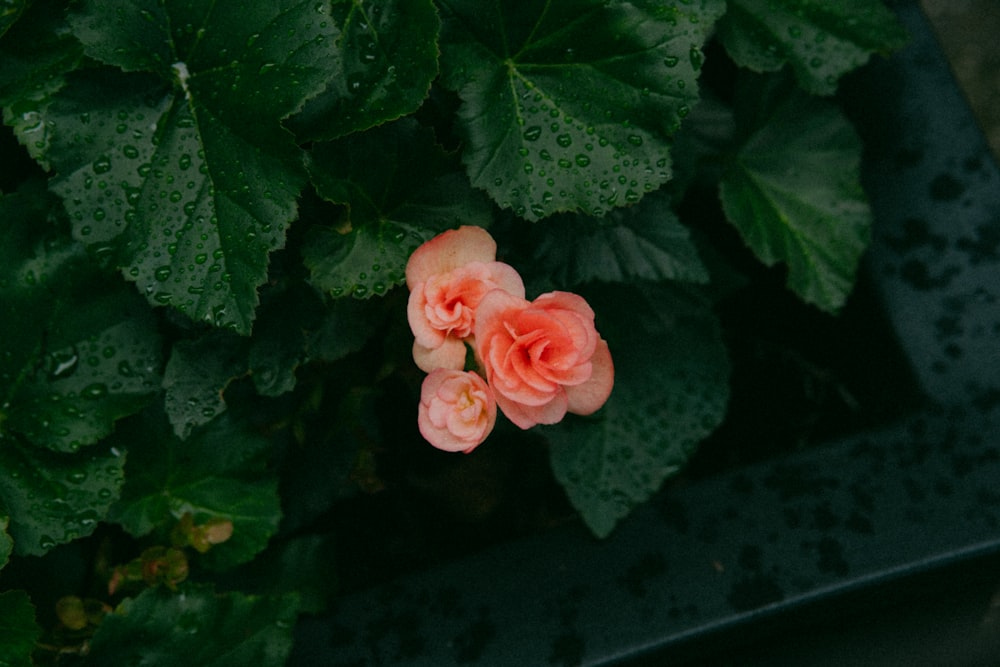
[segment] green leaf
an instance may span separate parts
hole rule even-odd
[[[609,344],[615,366],[615,386],[606,406],[590,418],[570,418],[544,431],[552,444],[550,455],[554,473],[590,529],[600,538],[608,535],[617,522],[656,491],[663,481],[681,468],[701,440],[720,424],[725,414],[729,390],[729,364],[718,321],[705,300],[679,288],[658,284],[630,289],[613,285],[584,293],[597,314],[597,327]]]
[[[721,181],[720,190],[724,213],[756,255],[768,266],[782,261],[788,264],[788,286],[806,301],[833,313],[842,306],[854,283],[859,261],[870,239],[871,212],[860,183],[861,142],[853,128],[837,108],[820,99],[797,95],[784,102],[760,129],[746,141]]]
[[[637,206],[613,211],[603,218],[597,220],[583,216],[568,216],[551,220],[538,235],[535,253],[536,265],[542,267],[559,285],[570,286],[593,281],[619,283],[642,281],[674,280],[703,283],[708,281],[708,274],[699,257],[687,229],[678,220],[665,196],[657,194],[647,198]]]
[[[186,513],[190,513],[197,525],[214,518],[232,521],[234,528],[232,537],[200,557],[202,563],[219,570],[250,560],[264,548],[276,529],[281,516],[276,476],[265,468],[270,443],[252,430],[248,424],[237,422],[226,413],[194,431],[189,439],[183,441],[171,435],[164,416],[148,410],[138,419],[122,422],[112,441],[129,451],[126,481],[120,500],[111,509],[110,519],[119,523],[131,534],[141,537],[155,530],[166,532]]]
[[[142,408],[158,389],[160,359],[160,342],[153,315],[139,297],[122,282],[97,269],[81,245],[69,240],[49,218],[50,202],[44,191],[30,185],[21,192],[0,198],[0,217],[6,224],[0,226],[0,336],[5,348],[0,356],[0,431],[17,431],[29,440],[57,451],[72,452],[109,434],[115,421]]]
[[[197,339],[175,342],[164,372],[163,385],[165,392],[165,408],[175,434],[182,439],[187,438],[194,428],[210,421],[227,409],[222,393],[232,381],[247,372],[246,350],[243,340],[230,333],[213,331]]]
[[[488,226],[491,216],[489,205],[483,197],[471,189],[455,158],[437,147],[431,132],[409,118],[392,124],[315,146],[309,164],[309,170],[318,193],[327,200],[348,206],[350,230],[344,233],[329,227],[312,227],[303,254],[313,284],[334,296],[368,297],[383,294],[391,287],[405,283],[405,265],[412,251],[423,242],[445,229],[463,224]]]
[[[32,157],[48,170],[49,165],[45,157],[48,149],[51,130],[45,123],[40,110],[46,106],[51,95],[63,85],[63,75],[77,66],[83,55],[82,45],[67,32],[63,1],[59,0],[36,0],[0,42],[0,105],[3,109],[3,122],[14,129],[16,135]]]
[[[193,318],[248,334],[257,304],[257,289],[266,278],[270,252],[284,245],[286,227],[297,215],[296,199],[305,180],[301,153],[279,120],[300,108],[306,99],[322,90],[336,57],[332,46],[337,30],[323,18],[327,8],[316,0],[257,3],[248,8],[234,0],[200,3],[118,0],[84,3],[70,21],[88,56],[136,73],[128,74],[101,68],[75,73],[47,107],[39,110],[52,135],[47,157],[59,174],[51,186],[63,198],[79,239],[114,254],[124,273],[153,304],[169,304]]]
[[[117,498],[122,484],[124,459],[116,448],[93,447],[76,454],[61,454],[30,446],[18,438],[0,436],[0,485],[0,504],[10,516],[9,532],[14,541],[14,551],[20,555],[41,555],[55,546],[90,534],[107,513],[110,506]]]
[[[1,38],[18,19],[28,6],[31,0],[6,0],[3,7],[0,7],[0,36]]]
[[[775,71],[787,63],[794,72],[800,86],[813,94],[830,95],[835,92],[838,80],[844,74],[865,63],[873,52],[884,53],[903,46],[908,35],[881,0],[845,0],[837,2],[819,3],[808,0],[729,0],[727,13],[719,23],[719,36],[728,53],[737,64],[758,72]]]
[[[444,84],[458,93],[463,102],[458,114],[465,141],[463,156],[472,184],[487,191],[496,202],[533,221],[559,211],[578,211],[597,216],[613,207],[634,203],[670,178],[669,138],[698,98],[697,78],[703,57],[700,47],[726,5],[720,0],[660,3],[647,0],[621,4],[590,0],[482,4],[471,0],[442,0],[442,73]]]
[[[266,597],[250,596],[232,592],[217,595],[210,587],[187,584],[176,594],[162,587],[148,589],[133,599],[126,600],[111,614],[105,616],[92,639],[86,665],[123,665],[140,664],[161,667],[196,665],[200,667],[282,667],[292,647],[292,629],[298,612],[296,596]]]
[[[9,525],[10,517],[0,513],[0,571],[6,566],[13,549],[13,541],[7,531]]]
[[[341,70],[323,93],[307,102],[301,113],[289,119],[289,126],[299,135],[312,139],[332,139],[397,119],[416,110],[427,95],[432,81],[438,72],[438,35],[441,23],[432,0],[384,0],[367,6],[357,0],[336,0],[333,4],[333,20],[340,29],[339,47]]]
[[[30,667],[34,664],[31,657],[36,642],[41,638],[42,632],[35,620],[35,609],[26,592],[19,590],[0,592],[0,655],[0,667]]]

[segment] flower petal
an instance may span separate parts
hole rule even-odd
[[[525,430],[539,424],[554,424],[562,420],[567,411],[567,396],[565,391],[560,390],[552,394],[549,402],[536,406],[528,405],[509,399],[499,392],[495,394],[497,406],[510,421],[520,428]]]
[[[426,347],[415,341],[413,347],[413,357],[416,364],[421,370],[429,373],[437,369],[448,369],[461,370],[465,367],[466,353],[466,347],[462,340],[447,336],[438,347]]]
[[[496,243],[488,232],[480,227],[470,226],[463,226],[456,229],[447,231],[431,239],[420,246],[411,254],[405,270],[407,286],[412,290],[415,285],[426,280],[435,275],[449,272],[468,263],[477,261],[487,263],[494,262],[496,258]]]
[[[567,386],[565,390],[568,398],[568,411],[574,414],[583,415],[590,415],[604,405],[611,393],[614,383],[614,368],[608,345],[602,338],[598,343],[595,352],[591,358],[592,372],[590,378],[584,383],[573,386]]]

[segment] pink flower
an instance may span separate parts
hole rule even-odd
[[[476,310],[484,295],[494,289],[504,290],[521,297],[525,294],[523,283],[517,272],[509,265],[496,261],[496,243],[487,231],[477,227],[465,226],[443,233],[424,243],[411,255],[406,268],[406,279],[410,292],[407,315],[414,337],[413,356],[418,367],[427,372],[439,368],[464,369],[466,355],[465,342],[473,336]]]
[[[493,393],[483,378],[473,372],[449,369],[437,369],[426,376],[422,385],[420,403],[418,411],[418,426],[423,437],[435,447],[447,451],[469,453],[485,440],[495,425],[497,408]]]
[[[582,297],[571,293],[557,291],[541,295],[532,302],[499,289],[488,293],[479,303],[474,331],[477,350],[499,407],[510,420],[524,430],[536,424],[551,424],[560,421],[567,412],[584,415],[593,413],[605,403],[613,386],[614,370],[608,346],[595,329],[593,311]]]

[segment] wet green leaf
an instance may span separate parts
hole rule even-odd
[[[6,224],[0,226],[0,338],[5,344],[0,359],[0,432],[18,432],[30,441],[65,453],[93,443],[110,432],[116,420],[142,409],[159,387],[160,341],[152,314],[144,302],[124,283],[97,268],[80,245],[61,233],[58,224],[51,219],[50,202],[43,191],[30,185],[20,192],[0,198],[0,217]]]
[[[26,593],[20,590],[14,590],[0,593],[0,653],[0,667],[30,667],[34,664],[30,658],[36,643],[43,633],[35,620],[35,609]]]
[[[74,68],[83,56],[82,46],[66,30],[65,14],[61,0],[35,0],[26,12],[0,41],[0,105],[3,111],[3,122],[14,130],[18,139],[42,166],[48,168],[48,163],[45,157],[48,147],[50,130],[45,124],[40,110],[46,106],[51,95],[63,85],[63,75]]]
[[[70,22],[89,56],[134,73],[98,68],[75,73],[47,107],[38,110],[51,133],[47,157],[59,174],[51,186],[63,198],[77,236],[88,245],[111,251],[124,273],[154,305],[171,305],[195,319],[248,334],[255,312],[258,286],[265,280],[270,252],[284,245],[286,227],[297,214],[296,199],[305,180],[301,152],[279,122],[324,87],[336,57],[333,47],[336,33],[323,3],[317,1],[257,3],[249,7],[233,0],[205,4],[117,1],[83,3]]]
[[[718,321],[706,301],[679,288],[661,284],[632,288],[610,286],[589,290],[585,294],[597,314],[597,328],[609,343],[615,367],[615,386],[606,406],[590,418],[569,418],[543,432],[552,442],[550,455],[554,473],[590,529],[600,538],[609,534],[619,520],[658,490],[663,481],[680,470],[700,441],[720,424],[725,414],[729,391],[729,364]]]
[[[845,73],[866,62],[873,52],[884,53],[902,46],[908,37],[893,14],[881,0],[848,0],[826,3],[817,3],[810,0],[729,0],[726,14],[719,24],[719,37],[730,55],[738,64],[758,72],[775,71],[788,63],[803,89],[818,95],[834,94],[839,78]]]
[[[0,514],[0,570],[6,565],[13,548],[13,542],[7,530],[9,524],[10,518],[4,514]]]
[[[703,59],[701,48],[714,22],[726,8],[721,0],[609,3],[598,0],[578,0],[556,3],[534,0],[517,4],[498,3],[488,6],[469,0],[445,0],[440,3],[444,25],[442,33],[442,73],[444,84],[458,93],[463,102],[457,117],[466,142],[462,153],[472,184],[487,191],[496,202],[533,221],[559,211],[580,211],[593,216],[635,202],[670,179],[670,137],[698,98],[697,78]]]
[[[600,220],[595,220],[582,216],[567,216],[554,219],[547,223],[543,233],[539,231],[535,252],[536,263],[560,285],[571,286],[594,281],[620,283],[642,281],[674,280],[701,283],[708,282],[708,274],[699,257],[686,227],[681,224],[672,210],[668,199],[662,195],[653,195],[634,207],[614,211]]]
[[[282,667],[292,647],[292,631],[297,613],[298,604],[296,596],[265,597],[251,596],[233,592],[216,593],[210,587],[187,584],[176,594],[162,587],[146,590],[135,598],[124,601],[115,611],[104,618],[93,638],[85,665],[117,665],[148,664],[162,667],[198,665],[205,667]]]
[[[28,445],[18,438],[6,436],[0,438],[0,504],[10,516],[9,534],[14,540],[14,551],[20,555],[41,555],[56,546],[90,534],[105,517],[111,504],[117,499],[122,484],[124,459],[120,451],[112,447],[96,446],[75,454],[61,454]]]
[[[427,96],[431,81],[437,74],[439,18],[433,2],[429,0],[384,0],[368,4],[353,0],[335,0],[332,9],[333,20],[340,29],[338,43],[341,69],[323,93],[307,102],[301,113],[288,120],[290,127],[299,135],[313,139],[331,139],[369,128],[413,112]]]
[[[112,508],[110,519],[119,523],[131,534],[141,536],[156,530],[165,533],[187,512],[198,525],[217,518],[233,522],[233,536],[199,557],[201,562],[218,570],[249,560],[264,548],[276,529],[281,516],[276,475],[265,466],[270,443],[254,431],[248,423],[236,420],[227,413],[196,429],[186,441],[171,435],[165,416],[151,410],[136,419],[122,423],[113,438],[114,443],[128,450],[127,480],[118,503]]]
[[[0,36],[1,38],[18,19],[30,3],[30,0],[5,0],[0,7]]]
[[[788,265],[788,286],[806,301],[833,313],[842,306],[854,283],[859,261],[869,242],[872,213],[860,184],[861,142],[852,126],[837,108],[822,100],[797,94],[777,107],[766,123],[747,139],[721,181],[720,191],[725,214],[757,256],[768,266],[782,261]]]
[[[329,201],[347,206],[349,210],[349,230],[338,230],[328,227],[313,227],[303,253],[313,284],[334,296],[368,297],[383,294],[389,289],[405,282],[405,266],[412,250],[444,229],[464,224],[486,226],[491,222],[488,201],[470,188],[455,157],[444,153],[434,142],[432,133],[408,118],[399,122],[315,146],[309,165],[309,170],[317,192]]]
[[[165,392],[164,405],[175,434],[182,439],[188,437],[194,428],[210,421],[226,409],[223,392],[230,382],[247,372],[247,355],[245,341],[231,333],[214,331],[196,339],[176,342],[164,371],[163,386]]]

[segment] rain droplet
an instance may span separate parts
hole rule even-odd
[[[85,398],[92,399],[97,399],[102,397],[107,394],[108,390],[106,385],[102,383],[93,383],[81,390],[80,395]]]
[[[541,135],[542,131],[541,127],[536,125],[528,128],[523,132],[523,136],[525,140],[530,141],[535,141],[539,139]]]
[[[689,58],[693,69],[697,71],[701,68],[704,58],[704,57],[700,49],[696,46],[692,45],[689,51]]]
[[[67,476],[68,481],[75,484],[79,484],[85,481],[87,477],[87,473],[84,471],[71,471]]]
[[[171,275],[172,271],[171,267],[167,266],[161,266],[155,270],[154,275],[155,279],[162,282],[167,280]]]
[[[93,162],[92,167],[95,174],[100,174],[107,173],[111,168],[111,162],[109,157],[105,156],[101,156]]]
[[[572,137],[568,134],[562,134],[556,137],[557,144],[563,147],[569,147],[572,143]]]

